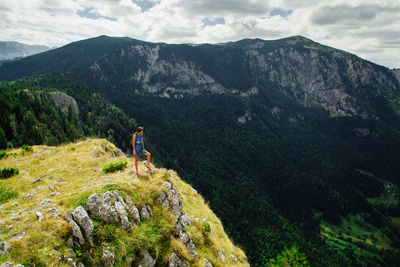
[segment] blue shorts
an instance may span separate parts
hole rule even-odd
[[[135,155],[134,150],[133,153],[133,157],[136,157],[140,156],[144,156],[144,155],[142,150],[138,151],[140,150],[136,150],[137,154],[136,156]],[[144,153],[148,153],[148,151],[144,149]]]

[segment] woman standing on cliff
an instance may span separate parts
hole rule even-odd
[[[151,170],[150,163],[150,159],[151,153],[144,149],[143,136],[144,127],[140,126],[139,126],[134,134],[132,138],[133,152],[133,156],[135,157],[135,161],[136,175],[140,175],[138,167],[138,162],[139,156],[143,156],[143,155],[147,156],[147,164],[146,166],[148,170]]]

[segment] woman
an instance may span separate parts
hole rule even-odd
[[[138,168],[138,162],[139,156],[143,156],[143,155],[147,156],[147,169],[151,170],[150,163],[150,159],[151,153],[150,153],[144,149],[143,136],[144,127],[140,126],[139,126],[133,136],[132,141],[134,155],[135,159],[135,163],[136,173],[138,175],[140,175]]]

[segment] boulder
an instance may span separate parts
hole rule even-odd
[[[131,211],[136,221],[139,213],[134,205],[130,207],[125,203],[124,199],[115,192],[112,193],[108,191],[102,195],[94,194],[91,195],[86,202],[86,206],[88,209],[92,217],[107,222],[114,222],[120,224],[122,228],[126,230],[130,228],[130,224],[128,216],[128,211]],[[140,216],[139,219],[140,222]]]
[[[175,252],[172,252],[172,253],[169,258],[168,267],[189,267],[188,263],[183,259],[178,256]]]
[[[85,209],[81,206],[79,206],[71,213],[74,220],[81,228],[83,231],[84,236],[86,237],[88,241],[92,244],[93,240],[93,234],[94,226],[88,215],[88,214]]]

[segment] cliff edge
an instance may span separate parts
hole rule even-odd
[[[0,159],[0,169],[11,167],[19,170],[14,176],[2,179],[0,183],[0,266],[152,266],[249,266],[245,253],[231,242],[219,220],[195,189],[180,179],[174,171],[154,167],[152,172],[146,171],[144,163],[140,162],[141,175],[136,176],[133,159],[127,157],[111,143],[103,139],[86,139],[81,141],[54,147],[38,146],[20,148],[7,151]],[[120,166],[120,170],[113,171],[111,163]]]

